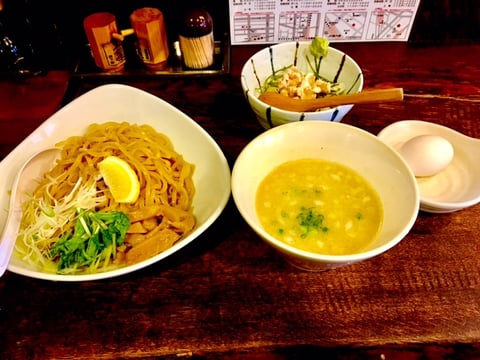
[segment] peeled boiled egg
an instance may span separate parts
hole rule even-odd
[[[454,154],[454,150],[452,145],[449,141],[442,137],[434,135],[419,135],[407,141],[400,147],[399,152],[406,161],[416,177],[432,176],[445,169],[453,159]]]

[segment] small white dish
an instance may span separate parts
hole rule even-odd
[[[446,169],[433,176],[416,178],[420,193],[420,209],[425,212],[438,213],[445,213],[457,211],[474,205],[480,202],[480,151],[480,139],[472,138],[445,126],[429,122],[416,120],[404,120],[392,124],[381,130],[377,136],[389,146],[398,151],[403,144],[414,137],[421,135],[435,135],[443,137],[451,143],[454,149],[454,156],[452,161]]]
[[[29,264],[14,253],[7,268],[11,272],[34,278],[56,281],[87,281],[115,277],[135,271],[160,261],[175,253],[198,237],[216,220],[223,210],[230,196],[230,167],[221,149],[211,136],[192,119],[176,108],[158,97],[136,88],[124,85],[111,84],[98,87],[80,96],[51,116],[35,130],[5,158],[0,163],[0,210],[0,235],[3,231],[8,214],[9,202],[9,192],[21,167],[30,156],[43,149],[52,147],[58,142],[71,136],[84,134],[90,124],[111,121],[147,124],[169,137],[177,151],[188,161],[195,165],[194,180],[196,190],[192,205],[197,222],[193,232],[163,252],[138,263],[108,271],[91,274],[71,275],[62,275],[46,272]]]

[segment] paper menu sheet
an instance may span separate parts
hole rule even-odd
[[[397,41],[407,41],[413,24],[420,0],[229,0],[230,26],[230,39],[232,45],[247,44],[267,44],[287,41],[304,40],[310,40],[317,36],[325,37],[331,42]]]

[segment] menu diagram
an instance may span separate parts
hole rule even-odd
[[[392,41],[407,41],[421,0],[230,0],[229,10],[230,14],[230,29],[232,45],[245,44],[274,43],[287,41],[308,40],[318,36],[326,37],[332,42]]]

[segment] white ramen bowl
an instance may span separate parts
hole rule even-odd
[[[230,195],[230,171],[226,158],[217,143],[194,121],[181,111],[159,98],[144,91],[125,85],[112,84],[98,87],[77,98],[50,117],[0,162],[0,186],[1,200],[0,235],[5,225],[8,211],[9,199],[8,195],[15,177],[23,163],[33,154],[43,149],[52,147],[58,142],[74,135],[83,135],[90,124],[112,121],[152,125],[154,129],[168,136],[177,152],[183,155],[185,160],[195,165],[194,182],[196,189],[193,201],[194,214],[197,222],[193,232],[163,252],[138,263],[132,265],[94,274],[66,275],[47,273],[17,257],[12,256],[7,269],[11,272],[35,278],[58,281],[79,281],[103,279],[126,274],[153,264],[173,254],[200,236],[218,217],[225,207]]]
[[[388,250],[400,242],[408,233],[416,220],[419,209],[419,192],[413,173],[403,159],[392,149],[372,134],[350,125],[328,122],[295,122],[268,130],[250,142],[239,155],[232,170],[232,195],[239,212],[252,229],[268,244],[278,251],[293,265],[302,269],[314,271],[326,270],[354,263],[374,257]],[[339,163],[356,171],[377,191],[383,207],[384,215],[383,223],[377,236],[364,251],[349,255],[326,255],[305,251],[284,243],[266,232],[260,222],[256,210],[256,194],[260,183],[271,171],[282,163],[303,158],[315,158]]]
[[[347,113],[352,109],[353,105],[345,105],[323,109],[313,112],[298,112],[286,111],[269,105],[258,99],[259,89],[272,73],[272,68],[276,71],[295,63],[298,68],[306,73],[310,72],[305,55],[312,41],[293,41],[276,44],[260,50],[248,59],[243,66],[241,73],[241,83],[244,94],[256,117],[263,128],[268,129],[280,125],[292,122],[308,120],[316,120],[340,122]],[[320,72],[323,77],[330,81],[337,79],[338,83],[342,83],[347,93],[354,93],[362,91],[364,79],[361,68],[350,56],[335,48],[329,47],[328,53],[321,61]]]

